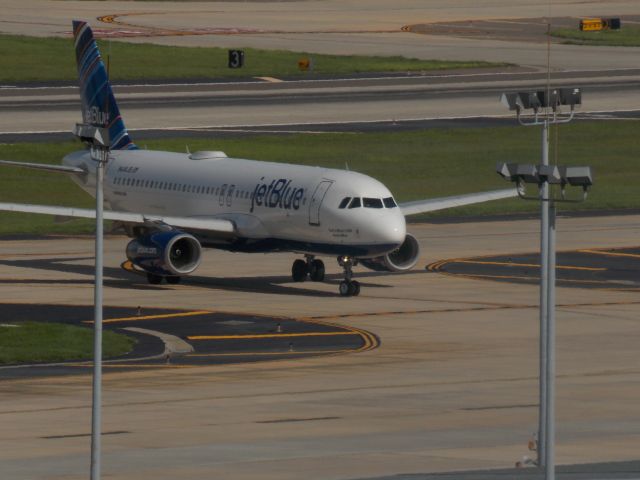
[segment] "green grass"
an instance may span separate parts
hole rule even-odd
[[[95,208],[95,201],[65,175],[18,168],[0,168],[0,199],[16,203],[28,203]],[[61,222],[61,220],[49,215],[34,215],[0,212],[0,234],[9,234],[13,233],[26,234],[57,233],[89,233],[94,231],[95,222],[91,220],[79,219]],[[0,158],[47,163],[59,164],[63,156],[72,151],[81,149],[81,143],[71,141],[59,143],[41,143],[6,145],[0,145]]]
[[[137,140],[140,145],[153,149],[185,152],[187,145],[190,150],[225,150],[229,156],[340,168],[348,164],[349,169],[370,175],[384,182],[400,201],[467,193],[509,187],[495,172],[496,162],[540,163],[540,129],[514,126],[497,128],[434,129],[424,131],[389,133],[334,134],[304,134],[218,139],[195,139]],[[590,165],[594,168],[595,185],[586,204],[559,204],[560,210],[596,210],[640,208],[640,167],[637,162],[640,145],[637,122],[582,122],[551,128],[551,163],[558,152],[558,163],[570,165]],[[0,171],[0,201],[67,205],[91,207],[93,200],[76,186],[64,175],[4,167]],[[46,215],[0,214],[0,234],[91,231],[91,221],[57,226]],[[78,149],[78,144],[69,142],[57,144],[0,145],[0,158],[22,160],[58,162],[63,153]],[[486,203],[433,213],[429,216],[465,216],[538,211],[538,203],[515,199]],[[578,193],[574,188],[569,193]]]
[[[566,43],[588,45],[613,46],[640,46],[640,27],[623,25],[620,30],[585,31],[585,32],[575,29],[565,28],[552,30],[552,36],[564,39]]]
[[[361,56],[311,55],[302,52],[276,51],[245,48],[245,66],[240,69],[228,69],[228,49],[218,48],[177,47],[148,44],[137,44],[114,41],[98,41],[103,58],[110,57],[110,76],[112,80],[175,79],[211,79],[229,77],[248,77],[263,76],[286,77],[307,75],[298,69],[298,60],[303,57],[312,56],[314,64],[314,74],[347,74],[367,72],[397,72],[498,66],[503,65],[476,61],[460,62],[409,59],[402,57],[371,57]],[[0,83],[16,83],[32,81],[75,81],[77,77],[72,39],[0,35]]]
[[[32,363],[90,359],[93,355],[93,332],[91,328],[54,323],[16,322],[16,327],[0,325],[0,364]],[[103,334],[103,353],[105,358],[123,355],[132,350],[135,340],[128,336],[105,330]]]

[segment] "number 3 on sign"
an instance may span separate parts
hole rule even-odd
[[[244,64],[244,50],[228,50],[228,68],[241,68]]]

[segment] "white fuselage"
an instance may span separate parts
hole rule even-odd
[[[199,152],[187,154],[141,150],[112,151],[105,173],[104,190],[105,203],[113,210],[127,212],[140,212],[150,215],[176,216],[211,219],[216,218],[231,220],[236,227],[237,237],[224,245],[218,245],[215,239],[201,236],[204,245],[243,251],[262,251],[283,250],[314,254],[348,255],[363,258],[382,255],[396,249],[406,238],[406,226],[404,217],[384,185],[371,177],[350,171],[230,158],[219,152]],[[87,169],[88,175],[76,181],[90,194],[95,194],[95,164],[87,150],[66,155],[63,164]]]

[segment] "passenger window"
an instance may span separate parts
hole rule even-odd
[[[350,209],[357,208],[361,207],[361,199],[358,197],[354,197],[351,201],[348,208]]]
[[[340,203],[338,208],[341,209],[345,209],[348,204],[351,198],[352,197],[345,197]]]
[[[398,206],[392,197],[388,197],[383,199],[384,204],[386,208],[394,208]]]
[[[383,208],[383,203],[381,199],[377,198],[365,198],[367,197],[363,198],[363,206],[366,208],[377,208],[379,209]]]

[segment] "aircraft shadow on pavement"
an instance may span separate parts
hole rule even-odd
[[[257,293],[320,297],[333,297],[338,296],[338,285],[343,278],[341,274],[330,274],[325,277],[324,283],[335,285],[335,290],[330,292],[314,289],[315,282],[305,282],[310,288],[300,288],[287,285],[293,283],[289,275],[249,277],[220,277],[188,276],[183,278],[181,285],[232,291],[244,291]],[[18,279],[0,279],[0,284],[47,284],[54,283],[60,285],[93,285],[94,269],[93,265],[79,264],[75,262],[93,261],[93,257],[67,257],[65,258],[48,258],[16,260],[0,260],[0,265],[16,268],[32,269],[81,275],[87,278],[63,279],[42,279],[38,278]],[[121,268],[104,267],[104,285],[111,288],[142,290],[154,290],[163,289],[172,290],[179,287],[165,284],[157,285],[148,284],[144,276],[129,272]],[[355,277],[361,284],[363,288],[391,288],[390,285],[361,281],[366,279],[384,276],[393,274],[383,272],[357,272]],[[412,273],[422,273],[419,269]]]

